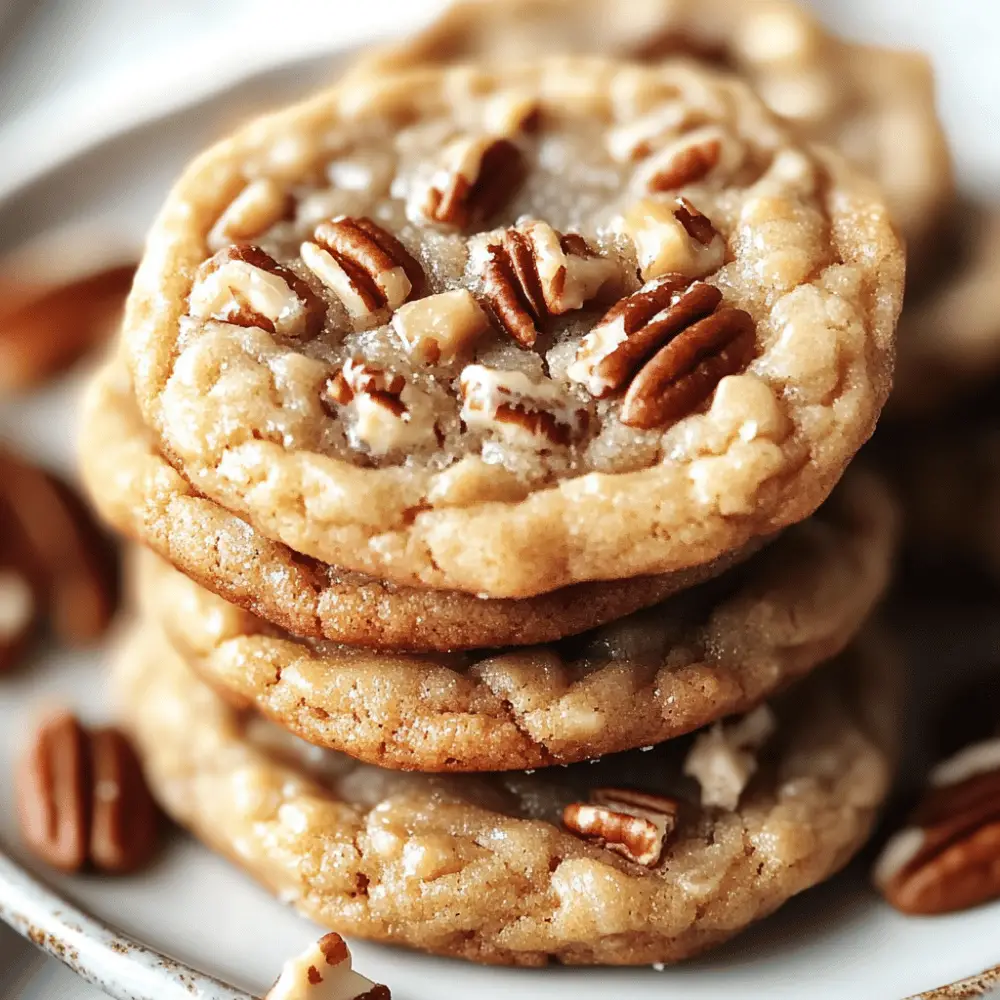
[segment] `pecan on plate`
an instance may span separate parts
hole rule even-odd
[[[0,565],[0,673],[16,664],[30,641],[38,622],[39,609],[35,591],[27,575],[15,565]]]
[[[61,712],[48,719],[38,730],[18,772],[16,783],[18,819],[25,844],[42,860],[60,871],[75,872],[89,864],[101,871],[119,874],[134,871],[149,860],[158,845],[159,813],[146,784],[139,761],[127,738],[116,729],[86,730],[71,713]]]
[[[256,327],[280,336],[292,338],[315,335],[321,330],[325,315],[324,303],[303,280],[260,248],[252,245],[225,247],[199,266],[188,298],[188,314],[193,317],[246,327]]]
[[[585,239],[577,234],[562,235],[544,222],[529,221],[479,240],[473,251],[473,266],[481,268],[484,297],[499,326],[524,347],[533,347],[537,338],[540,325],[550,318],[581,308],[608,286],[619,281],[619,268],[614,262],[595,253]]]
[[[351,954],[345,942],[338,934],[331,932],[309,947],[300,955],[286,962],[279,978],[266,995],[265,1000],[392,1000],[390,991],[386,986],[376,984],[353,970]]]
[[[37,620],[48,618],[57,638],[70,646],[85,645],[102,636],[109,624],[117,605],[117,561],[113,547],[93,519],[82,500],[62,481],[10,452],[0,449],[0,533],[0,578],[7,580],[7,587],[0,587],[0,619],[6,617],[9,651],[23,648],[18,631],[25,629],[22,640]]]
[[[313,239],[302,244],[300,251],[304,263],[340,300],[353,319],[368,324],[383,310],[394,311],[412,296],[421,294],[425,283],[425,275],[420,264],[396,237],[366,217],[340,217],[318,224],[314,230]]]
[[[133,263],[87,273],[67,282],[50,285],[35,282],[0,278],[0,394],[29,389],[62,372],[90,351],[108,341],[117,330],[135,270]]]
[[[676,827],[679,803],[670,798],[617,788],[599,788],[590,792],[588,803],[572,803],[563,810],[563,823],[568,829],[586,839],[594,841],[640,865],[652,868],[659,862],[665,845]]]
[[[967,748],[932,771],[926,792],[905,827],[889,839],[873,870],[873,881],[893,907],[907,914],[939,914],[960,911],[1000,897],[1000,736]]]
[[[430,221],[460,229],[485,221],[498,212],[520,186],[526,175],[526,165],[520,149],[508,139],[494,136],[465,136],[451,142],[443,151],[441,166],[416,206],[419,214]]]

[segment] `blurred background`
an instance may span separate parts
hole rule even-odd
[[[332,55],[414,27],[447,5],[441,0],[210,0],[0,0],[0,255],[22,252],[27,235],[49,227],[77,227],[84,233],[100,214],[105,253],[119,240],[122,254],[135,254],[139,236],[173,175],[192,152],[250,111],[288,100],[335,76],[337,61]],[[811,5],[843,34],[888,45],[923,49],[931,55],[938,73],[940,111],[953,146],[960,189],[996,201],[1000,195],[1000,82],[1000,5],[994,0],[813,0]],[[6,1000],[90,1000],[101,995],[0,927],[0,998]],[[186,115],[182,123],[141,127],[251,79],[253,83],[228,99],[214,100],[205,114]],[[34,441],[18,441],[21,421],[11,420],[11,403],[0,400],[0,434],[32,449]],[[115,144],[113,155],[87,153],[99,140],[138,129],[133,139]],[[148,164],[148,143],[157,142],[157,170],[129,171],[129,156]],[[45,451],[68,465],[70,442],[49,442]],[[87,154],[69,167],[62,166],[75,153]],[[125,186],[138,197],[115,196]],[[89,206],[81,216],[75,208],[82,200]],[[47,174],[50,182],[38,186],[36,179]],[[628,0],[621,0],[622,14],[627,17]]]

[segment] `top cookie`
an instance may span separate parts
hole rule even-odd
[[[922,53],[892,50],[845,41],[829,34],[812,14],[787,0],[630,0],[626,15],[620,0],[464,0],[452,6],[424,32],[363,57],[355,69],[365,73],[416,65],[482,61],[510,62],[555,52],[592,53],[649,61],[684,54],[739,72],[748,79],[767,105],[810,139],[836,147],[880,183],[907,244],[911,265],[918,257],[922,265],[937,250],[939,229],[954,193],[951,157],[936,109],[934,77],[930,62]]]
[[[806,516],[824,499],[872,428],[888,392],[903,271],[902,252],[878,195],[834,154],[800,146],[739,80],[678,62],[647,69],[598,59],[555,58],[508,70],[429,69],[355,82],[249,126],[196,161],[180,180],[153,229],[127,312],[124,342],[139,404],[163,451],[198,489],[301,553],[397,582],[519,598],[581,581],[669,571],[701,563]]]

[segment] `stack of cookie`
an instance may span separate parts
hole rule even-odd
[[[133,564],[141,623],[118,662],[116,685],[156,796],[178,820],[318,921],[341,931],[490,963],[642,963],[675,961],[720,942],[841,867],[866,838],[890,782],[896,702],[890,662],[877,638],[857,638],[889,579],[894,512],[878,481],[846,466],[871,433],[889,391],[904,254],[879,190],[844,159],[775,116],[742,79],[691,61],[619,62],[593,56],[538,56],[519,64],[434,65],[396,53],[393,70],[369,65],[309,102],[252,123],[191,164],[154,225],[130,300],[119,352],[92,384],[83,421],[84,476],[103,516],[142,546]]]

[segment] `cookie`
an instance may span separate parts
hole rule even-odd
[[[766,710],[657,749],[539,773],[444,778],[384,771],[307,745],[269,723],[231,708],[194,676],[160,636],[152,630],[137,635],[119,657],[114,678],[123,716],[135,734],[153,791],[174,818],[308,916],[341,932],[481,962],[536,966],[555,960],[566,964],[642,964],[677,961],[720,943],[841,867],[864,842],[889,785],[895,746],[897,695],[884,649],[867,646],[802,683]]]
[[[887,584],[892,563],[895,520],[893,506],[877,480],[852,471],[818,515],[790,529],[772,546],[726,577],[583,636],[546,646],[407,657],[295,640],[202,589],[149,553],[139,553],[138,588],[145,619],[155,621],[200,675],[235,704],[252,706],[308,741],[384,767],[426,771],[508,770],[563,764],[662,742],[735,712],[746,711],[845,648],[868,617]]]
[[[955,210],[949,238],[942,239],[935,265],[936,279],[921,282],[911,287],[899,328],[898,370],[890,410],[894,417],[912,418],[932,414],[951,405],[959,405],[989,386],[1000,374],[1000,209],[968,202]]]
[[[555,52],[594,53],[652,62],[680,54],[737,71],[748,79],[769,107],[811,139],[838,148],[882,185],[894,217],[906,239],[911,261],[921,263],[934,251],[940,223],[949,209],[954,187],[949,149],[936,110],[934,71],[924,54],[862,45],[832,37],[810,13],[790,3],[753,0],[641,0],[629,4],[626,14],[618,0],[475,0],[457,3],[420,35],[362,57],[357,72],[383,72],[407,66],[484,60],[504,65]]]
[[[355,80],[293,109],[256,121],[197,160],[182,177],[154,225],[127,310],[123,340],[140,408],[162,451],[196,489],[300,553],[396,583],[464,591],[497,598],[530,596],[580,582],[668,572],[702,564],[806,517],[823,501],[873,427],[889,388],[903,269],[902,251],[879,195],[833,152],[801,145],[738,79],[684,63],[645,67],[578,56],[506,69],[436,68]]]
[[[152,549],[202,586],[254,614],[298,636],[358,646],[413,652],[537,644],[563,638],[620,618],[720,574],[756,550],[762,542],[758,539],[705,565],[658,576],[576,585],[528,599],[483,599],[461,592],[409,588],[339,569],[302,556],[256,531],[250,524],[200,495],[159,455],[151,432],[142,424],[123,365],[113,362],[95,376],[83,403],[79,452],[83,477],[91,497],[104,518],[120,532]]]

